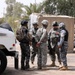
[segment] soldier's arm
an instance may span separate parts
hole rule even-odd
[[[60,41],[58,42],[58,46],[62,46],[62,45],[64,41],[64,37],[66,33],[63,29],[60,33]]]
[[[31,43],[32,40],[32,35],[28,29],[27,32],[27,37]]]
[[[48,49],[50,49],[50,39],[51,29],[48,34]]]
[[[38,42],[39,40],[39,35],[40,29],[38,29],[35,36],[35,41]]]
[[[32,35],[32,37],[36,37],[33,35],[33,29],[30,29],[29,32],[30,35]]]
[[[50,41],[51,29],[48,34],[48,42],[50,42]]]
[[[44,39],[46,37],[47,31],[44,29],[42,33],[41,37],[39,41],[41,43]]]

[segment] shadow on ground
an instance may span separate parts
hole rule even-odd
[[[35,71],[31,71],[27,70],[29,71],[21,70],[20,69],[18,70],[11,68],[8,67],[2,75],[30,75],[39,74]]]
[[[50,67],[48,64],[47,67],[41,70],[36,69],[38,68],[33,67],[26,71],[24,69],[23,71],[19,69],[20,70],[17,70],[11,67],[7,67],[7,68],[3,74],[1,75],[39,75],[41,71],[42,72],[48,71],[46,72],[51,71],[49,72],[53,71],[52,72],[58,71],[56,72],[60,72],[58,68],[60,68],[58,66],[54,67]],[[65,70],[68,72],[75,71],[75,66],[68,66],[68,70]],[[63,72],[63,71],[62,70],[62,72]]]

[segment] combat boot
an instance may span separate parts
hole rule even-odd
[[[61,70],[68,70],[68,67],[66,66],[64,66],[59,69]]]
[[[38,64],[38,69],[42,69],[42,65],[40,64]]]
[[[21,67],[21,70],[25,70],[25,67]]]
[[[59,62],[59,69],[63,67],[63,63],[61,61],[61,65]]]
[[[21,62],[21,70],[25,70],[24,62]]]
[[[30,68],[29,64],[26,64],[25,69],[29,69]]]
[[[55,67],[56,66],[54,60],[50,66],[51,67]]]

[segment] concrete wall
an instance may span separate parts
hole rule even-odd
[[[49,25],[47,29],[48,32],[52,27],[52,25],[51,25],[53,21],[62,22],[64,22],[69,33],[68,46],[68,52],[72,52],[73,50],[73,45],[74,33],[74,18],[73,17],[65,16],[43,16],[39,18],[39,26],[41,26],[41,22],[44,18],[45,19],[49,21]]]

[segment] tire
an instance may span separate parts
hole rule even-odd
[[[7,64],[7,59],[5,54],[1,51],[0,52],[0,75],[3,73],[6,68]]]

